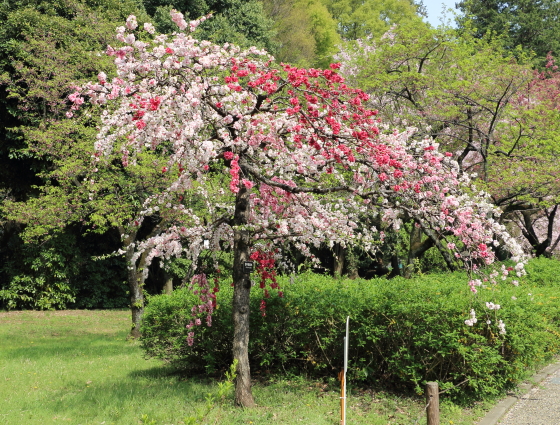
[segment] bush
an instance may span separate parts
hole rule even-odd
[[[9,242],[10,255],[0,259],[0,309],[32,309],[36,310],[110,308],[124,308],[129,304],[128,289],[126,282],[126,263],[123,257],[111,257],[96,261],[91,258],[92,254],[101,254],[115,250],[109,232],[102,235],[90,234],[86,236],[79,235],[78,230],[67,228],[64,232],[58,233],[45,241],[24,243],[18,235],[14,236]]]
[[[516,287],[510,284],[482,289],[475,295],[469,295],[466,276],[457,273],[423,276],[410,280],[337,280],[319,275],[307,274],[298,276],[295,283],[290,284],[288,277],[281,282],[284,298],[273,297],[267,300],[266,317],[258,314],[262,293],[256,287],[251,294],[252,311],[250,349],[253,373],[288,370],[316,375],[325,374],[335,376],[343,363],[342,345],[346,316],[350,316],[350,380],[379,384],[387,389],[421,391],[421,385],[427,381],[436,381],[456,400],[471,400],[501,394],[525,377],[527,368],[535,367],[560,351],[560,313],[557,284],[548,285],[539,281],[538,288],[529,282]],[[142,345],[148,356],[157,357],[193,371],[213,371],[226,369],[231,362],[231,344],[233,332],[231,317],[232,287],[224,283],[218,295],[218,308],[214,315],[212,327],[197,327],[195,345],[188,347],[186,340],[190,311],[196,299],[187,289],[178,290],[174,294],[151,297],[144,316]],[[478,323],[471,327],[464,325],[472,307],[477,311]],[[499,311],[489,310],[483,305],[488,300],[503,306]],[[505,321],[507,333],[501,336],[496,325],[498,319]]]
[[[546,287],[554,287],[552,286],[560,287],[560,261],[556,259],[553,259],[542,257],[532,259],[527,265],[526,270],[528,274],[525,280],[527,284],[539,287],[541,286]]]

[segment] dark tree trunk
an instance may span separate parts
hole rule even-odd
[[[440,252],[447,266],[450,271],[454,271],[457,269],[456,262],[453,257],[447,249],[442,245],[441,240],[437,234],[433,230],[426,227],[423,227],[421,223],[420,224],[423,232],[429,237]]]
[[[391,255],[390,259],[390,263],[392,268],[388,276],[389,279],[399,276],[401,276],[400,264],[400,260],[398,255],[395,250]]]
[[[404,273],[404,277],[409,278],[411,277],[414,270],[414,260],[421,258],[424,253],[429,249],[435,245],[432,239],[428,238],[422,241],[423,232],[421,228],[413,224],[412,229],[410,235],[410,240],[409,251],[407,260],[407,264]]]
[[[554,222],[558,208],[558,205],[554,205],[550,211],[545,209],[544,213],[547,220],[547,232],[544,240],[540,241],[538,236],[534,228],[534,222],[535,210],[525,210],[520,212],[523,219],[523,225],[521,226],[521,230],[524,236],[532,246],[536,257],[544,256],[549,257],[558,244],[560,237],[555,241],[553,241]]]
[[[233,358],[237,360],[237,374],[235,392],[235,404],[245,407],[254,407],[255,403],[252,394],[248,347],[249,343],[249,329],[250,297],[251,283],[249,274],[243,271],[244,261],[250,261],[251,238],[249,232],[246,228],[250,212],[249,193],[245,187],[241,186],[236,198],[234,218],[234,250],[233,273],[234,288],[233,303],[233,320],[234,326],[233,349]]]
[[[344,269],[346,253],[346,248],[342,247],[340,243],[335,243],[333,250],[334,257],[333,274],[335,278],[340,278],[342,275]]]
[[[134,254],[134,247],[131,243],[135,240],[136,232],[131,232],[125,241],[126,247],[126,251],[125,255],[127,267],[127,278],[130,294],[130,303],[132,324],[130,334],[130,338],[138,338],[141,336],[140,329],[144,308],[144,303],[143,286],[144,280],[142,274],[142,270],[145,265],[145,260],[147,253],[143,253],[137,262],[132,263],[132,259]],[[123,235],[125,229],[119,229]]]

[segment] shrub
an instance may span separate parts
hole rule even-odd
[[[525,280],[528,285],[541,286],[547,287],[552,286],[560,287],[560,261],[556,259],[553,259],[542,257],[532,259],[527,265],[526,270],[528,274]]]
[[[36,241],[25,243],[16,235],[9,243],[10,255],[2,264],[0,260],[0,308],[9,309],[25,309],[46,310],[76,308],[80,309],[101,308],[123,308],[129,304],[128,289],[126,282],[126,262],[121,257],[111,257],[96,261],[91,258],[92,253],[99,254],[112,251],[114,244],[106,243],[108,233],[101,235],[80,235],[77,229],[68,229],[43,242]]]
[[[478,294],[469,297],[465,276],[457,273],[423,276],[410,280],[337,280],[319,275],[307,274],[298,276],[292,285],[287,277],[281,282],[284,298],[273,296],[267,300],[266,317],[258,313],[262,294],[256,287],[252,292],[252,309],[250,347],[252,370],[256,372],[291,370],[317,375],[326,374],[333,376],[342,368],[343,356],[342,343],[346,316],[350,316],[350,379],[379,384],[385,388],[421,391],[421,384],[427,381],[436,381],[456,400],[471,400],[499,394],[512,387],[525,376],[526,370],[545,361],[560,350],[560,312],[556,282],[548,286],[540,281],[538,287],[525,283],[519,286],[505,285],[481,289]],[[144,316],[142,345],[148,356],[157,357],[194,371],[205,369],[209,372],[226,369],[231,362],[231,343],[232,339],[231,306],[232,288],[224,283],[218,295],[218,308],[214,315],[212,327],[197,327],[195,345],[188,347],[186,340],[190,311],[196,300],[188,290],[178,290],[174,294],[151,297]],[[472,307],[477,311],[478,323],[471,327],[464,325]],[[487,300],[504,306],[497,313],[483,306]],[[505,322],[507,333],[501,336],[496,325],[497,317]]]

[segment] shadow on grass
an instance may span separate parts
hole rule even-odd
[[[195,413],[196,409],[203,403],[207,394],[217,391],[216,385],[210,380],[203,381],[197,377],[185,378],[184,373],[169,366],[161,366],[140,370],[134,370],[125,375],[111,379],[104,378],[98,383],[94,380],[88,385],[81,380],[74,380],[67,382],[64,388],[51,391],[36,402],[53,415],[63,415],[74,418],[87,418],[87,423],[93,423],[97,420],[120,423],[135,423],[145,413],[164,412],[167,417],[174,420],[178,420]]]
[[[120,339],[121,334],[103,336],[92,334],[83,335],[79,338],[55,337],[50,337],[46,339],[36,339],[32,342],[25,342],[22,344],[15,341],[16,346],[12,348],[9,341],[2,348],[2,357],[6,360],[24,359],[37,360],[47,358],[70,358],[84,355],[98,357],[104,357],[108,355],[126,355],[137,351],[139,349],[132,344],[124,343],[124,338],[122,338],[123,343],[115,343],[114,339]],[[113,338],[113,341],[106,339]]]
[[[200,379],[196,376],[188,376],[188,373],[181,369],[178,369],[170,365],[165,365],[152,367],[151,368],[129,372],[128,376],[132,379],[145,378],[151,379],[168,378],[172,377],[177,379],[184,380],[188,379],[194,382],[198,382],[209,381],[208,379]]]

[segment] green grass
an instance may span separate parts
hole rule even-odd
[[[185,423],[185,419],[204,409],[206,394],[216,394],[218,389],[215,381],[198,377],[186,377],[155,360],[145,360],[137,343],[126,340],[129,324],[129,311],[61,311],[57,312],[20,312],[0,313],[0,424],[15,425],[54,424],[147,424],[156,425]],[[339,397],[337,381],[325,382],[308,380],[301,377],[258,378],[254,386],[254,395],[259,407],[252,409],[241,409],[233,407],[231,399],[227,399],[208,414],[203,424],[339,424]],[[348,424],[425,424],[423,398],[415,399],[355,387],[348,396]],[[480,406],[474,409],[464,410],[447,402],[441,399],[442,424],[471,424],[484,412]]]

